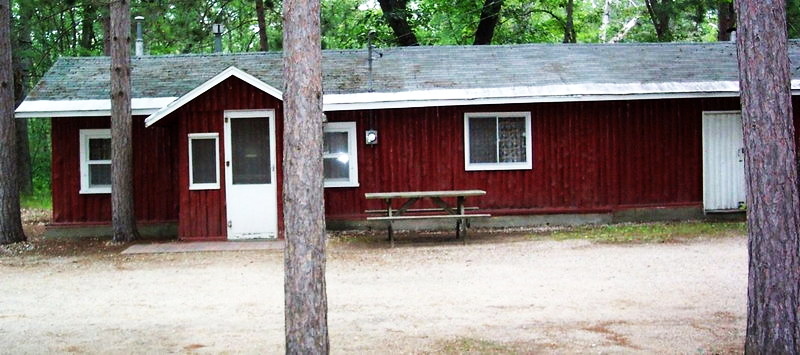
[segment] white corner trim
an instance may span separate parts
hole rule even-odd
[[[148,127],[176,110],[227,79],[231,77],[236,77],[272,96],[282,101],[282,92],[232,65],[215,76],[199,86],[155,112],[145,119],[145,126]]]
[[[60,117],[87,117],[110,116],[111,104],[110,100],[26,100],[15,110],[15,118]],[[176,97],[160,97],[158,98],[134,98],[131,103],[133,115],[149,115],[157,111],[161,108],[176,100]]]

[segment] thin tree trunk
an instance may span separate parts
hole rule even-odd
[[[257,21],[259,26],[259,43],[260,51],[269,51],[269,46],[267,34],[267,28],[265,14],[264,0],[255,0],[256,4]]]
[[[408,12],[406,8],[407,0],[378,0],[383,13],[384,17],[393,31],[397,43],[401,46],[415,46],[419,45],[418,41],[408,22]]]
[[[17,172],[17,159],[16,132],[14,113],[14,82],[12,70],[12,46],[10,36],[11,32],[10,23],[11,17],[9,0],[0,0],[0,244],[7,244],[19,242],[26,240],[21,224],[20,205]]]
[[[672,0],[645,0],[645,4],[652,22],[654,26],[658,40],[661,42],[669,42],[674,38],[670,27],[670,23],[672,12]]]
[[[718,32],[717,41],[730,41],[731,36],[729,31],[735,26],[736,20],[736,15],[734,9],[734,5],[732,1],[719,0],[717,4],[718,21],[717,24]]]
[[[626,23],[623,27],[612,39],[607,42],[609,43],[616,43],[622,41],[627,35],[638,23],[638,17],[634,17]]]
[[[564,30],[564,36],[563,43],[576,43],[576,33],[574,27],[574,0],[567,0],[565,6],[566,14]]]
[[[111,172],[112,191],[111,195],[113,242],[128,242],[138,239],[134,210],[132,135],[131,99],[131,79],[130,56],[131,38],[130,5],[129,0],[112,0],[110,5],[111,25],[111,142],[112,153]]]
[[[283,160],[284,192],[284,218],[286,242],[285,253],[285,330],[287,354],[327,354],[329,350],[325,272],[325,254],[326,242],[323,193],[322,134],[323,129],[320,6],[319,0],[285,0],[283,7],[284,29],[283,33],[284,55],[284,155]]]
[[[111,20],[109,11],[109,7],[105,7],[101,19],[103,30],[103,53],[106,57],[111,55]],[[110,0],[111,2],[116,1],[114,0]]]
[[[797,320],[800,309],[800,199],[798,188],[795,137],[792,114],[789,59],[788,59],[785,4],[784,0],[736,0],[736,11],[738,15],[737,42],[740,79],[747,189],[749,248],[748,309],[745,352],[751,354],[797,354],[800,350],[800,325]]]
[[[608,28],[610,23],[611,9],[611,0],[605,0],[604,2],[602,19],[601,20],[601,25],[599,29],[600,42],[605,43],[607,40],[608,32]]]
[[[94,28],[94,24],[97,19],[97,9],[91,1],[85,1],[83,5],[83,10],[81,18],[81,29],[80,44],[81,48],[88,52],[92,50],[95,35]]]
[[[499,20],[501,8],[503,4],[503,0],[485,0],[481,13],[479,23],[474,36],[474,45],[486,45],[491,44],[496,26]]]

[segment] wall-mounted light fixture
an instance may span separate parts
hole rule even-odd
[[[378,134],[377,130],[367,130],[365,133],[365,140],[367,145],[374,145],[378,143]]]

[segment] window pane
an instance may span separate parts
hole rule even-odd
[[[348,153],[348,132],[324,132],[324,144],[323,153]]]
[[[192,170],[193,184],[201,184],[208,183],[212,184],[217,183],[217,178],[216,139],[210,138],[196,139],[190,139],[190,143],[192,152]]]
[[[499,129],[499,137],[498,141],[499,147],[499,162],[526,162],[526,121],[524,117],[502,117],[498,119]]]
[[[89,160],[111,160],[111,140],[108,138],[89,138]]]
[[[110,186],[111,184],[111,164],[89,164],[89,187]]]
[[[496,117],[469,117],[469,137],[470,163],[493,163],[497,162],[497,140],[496,133],[497,121]]]
[[[349,180],[349,162],[347,159],[339,158],[323,158],[324,166],[324,175],[325,179]]]
[[[232,184],[271,184],[271,174],[269,120],[264,118],[235,118],[230,120],[232,153]]]

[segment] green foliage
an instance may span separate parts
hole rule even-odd
[[[548,237],[556,240],[581,239],[607,243],[658,243],[667,242],[679,238],[714,237],[746,234],[746,225],[742,222],[681,222],[678,223],[619,224],[615,225],[591,226],[578,227],[548,234],[536,234],[531,237]]]
[[[28,119],[28,133],[31,157],[33,188],[33,193],[29,196],[23,196],[22,201],[22,206],[28,208],[50,208],[52,204],[51,195],[51,145],[50,134],[51,132],[50,119]]]

